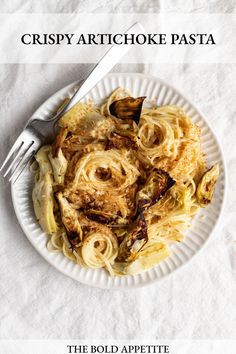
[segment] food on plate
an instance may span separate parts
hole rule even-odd
[[[56,252],[62,252],[66,257],[84,267],[95,268],[106,268],[111,275],[133,275],[156,265],[171,254],[171,244],[182,241],[198,208],[204,207],[212,201],[214,190],[219,174],[219,167],[217,163],[208,170],[200,142],[200,129],[181,108],[173,105],[158,106],[148,103],[145,97],[134,98],[126,90],[119,88],[111,94],[100,107],[91,102],[84,103],[79,102],[60,119],[58,132],[52,144],[41,147],[35,156],[38,166],[36,171],[33,192],[33,202],[36,217],[43,230],[48,234],[48,250]]]

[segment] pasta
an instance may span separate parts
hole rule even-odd
[[[78,103],[59,120],[59,131],[53,143],[40,148],[35,157],[39,167],[35,171],[35,182],[32,194],[35,214],[42,228],[48,235],[47,249],[54,252],[62,252],[67,258],[83,267],[107,269],[110,275],[133,275],[154,266],[170,255],[172,243],[182,241],[187,230],[191,225],[192,219],[200,207],[204,207],[211,202],[216,181],[219,175],[219,167],[217,163],[208,170],[200,142],[200,129],[191,120],[180,107],[172,105],[160,106],[143,106],[145,97],[133,98],[126,90],[119,88],[111,94],[103,105],[97,106],[91,103]]]

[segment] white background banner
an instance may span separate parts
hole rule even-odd
[[[159,44],[150,44],[134,45],[131,51],[123,58],[122,62],[145,63],[155,62],[160,63],[236,63],[236,14],[177,14],[173,13],[151,14],[95,14],[77,13],[75,14],[1,14],[0,63],[96,63],[111,45],[107,44],[89,44],[89,35],[95,35],[95,41],[102,34],[121,34],[135,22],[139,21],[145,29],[146,36],[156,34],[155,41]],[[160,44],[160,34],[165,43]],[[211,34],[215,44],[208,38]],[[81,35],[84,35],[85,42],[84,44]],[[144,37],[140,37],[141,43]],[[71,38],[70,42],[67,37]]]
[[[0,343],[0,352],[6,354],[89,354],[223,354],[231,354],[236,352],[236,340],[175,340],[161,340],[153,342],[127,341],[118,340],[108,341],[90,341],[92,342],[81,340],[27,340],[2,340]]]

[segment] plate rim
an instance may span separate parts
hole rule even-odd
[[[16,205],[17,201],[14,192],[14,186],[11,181],[11,194],[14,210],[18,221],[25,235],[35,250],[51,265],[58,271],[84,285],[102,289],[112,290],[131,289],[143,287],[154,284],[159,284],[166,279],[171,276],[177,271],[187,265],[206,247],[219,226],[225,206],[226,201],[228,180],[227,169],[224,155],[220,140],[205,115],[191,100],[176,87],[168,83],[164,80],[155,75],[153,75],[142,73],[129,73],[125,72],[115,73],[111,72],[99,81],[101,81],[105,78],[115,76],[117,77],[122,76],[126,76],[139,77],[143,79],[154,80],[158,81],[161,84],[175,92],[187,102],[197,113],[208,127],[211,134],[214,138],[218,147],[221,158],[223,178],[223,185],[222,202],[219,209],[219,214],[210,232],[204,242],[202,242],[196,251],[186,260],[178,266],[173,269],[172,271],[165,274],[160,278],[149,279],[143,282],[128,284],[121,284],[117,286],[107,284],[96,284],[86,280],[85,278],[79,279],[71,273],[60,267],[57,263],[55,264],[51,259],[47,257],[43,250],[35,245],[32,238],[28,235],[28,231],[21,217],[18,209]],[[83,80],[77,80],[59,89],[45,100],[35,111],[30,118],[37,116],[38,112],[48,105],[48,103],[53,101],[58,96],[63,93],[65,94],[72,90]],[[88,92],[86,96],[90,93]]]

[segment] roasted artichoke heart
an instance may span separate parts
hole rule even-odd
[[[175,184],[175,181],[170,177],[168,173],[160,169],[154,169],[151,173],[148,179],[142,189],[138,192],[137,199],[137,206],[138,212],[151,206],[157,202],[167,191],[169,189]]]
[[[210,202],[211,203],[215,187],[215,185],[219,176],[219,165],[215,164],[203,175],[197,187],[196,194],[197,200],[200,206],[203,207],[207,206]]]
[[[111,114],[120,119],[130,119],[134,121],[135,121],[137,125],[139,123],[142,106],[143,102],[146,97],[139,97],[135,99],[135,98],[131,97],[127,97],[122,99],[115,101],[110,105],[109,109]]]
[[[78,218],[77,211],[74,209],[72,207],[68,201],[63,195],[60,191],[56,195],[59,204],[62,220],[62,222],[66,230],[66,233],[69,241],[72,246],[78,246],[80,243],[82,239],[82,231]]]
[[[120,261],[132,261],[137,258],[139,253],[147,242],[148,241],[147,226],[145,218],[142,212],[141,212],[136,222],[130,231],[121,243],[117,260]]]
[[[35,183],[32,194],[34,206],[35,214],[43,230],[48,233],[53,233],[57,231],[58,227],[55,219],[54,212],[53,184],[52,168],[49,160],[48,155],[51,151],[51,146],[42,146],[39,150],[35,156],[35,158],[39,165],[40,171],[36,179],[37,182]]]

